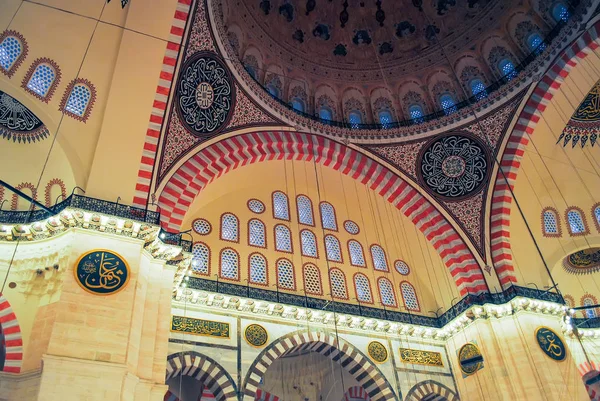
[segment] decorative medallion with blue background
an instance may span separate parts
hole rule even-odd
[[[108,295],[116,293],[123,289],[126,285],[130,277],[130,269],[125,259],[115,252],[102,249],[98,249],[86,253],[81,256],[76,263],[74,271],[75,279],[82,288],[89,292],[100,295]]]
[[[246,341],[251,345],[255,347],[261,347],[267,344],[268,339],[268,335],[266,329],[260,325],[256,324],[251,324],[246,327],[244,334]]]
[[[598,138],[600,131],[600,80],[592,88],[585,98],[576,110],[558,139],[557,144],[561,142],[565,148],[570,142],[573,148],[579,143],[582,148],[588,143],[594,146]]]
[[[384,345],[377,341],[373,341],[368,344],[368,348],[367,348],[369,356],[377,363],[383,363],[387,361],[388,357],[388,352]]]
[[[467,376],[471,375],[475,373],[483,367],[483,357],[478,347],[473,343],[467,343],[460,348],[458,352],[459,365],[463,374]]]
[[[565,360],[566,356],[566,349],[565,345],[559,336],[551,329],[547,327],[542,326],[537,328],[535,332],[535,337],[538,344],[542,350],[547,356],[556,361],[561,361]]]
[[[0,91],[0,135],[5,138],[14,142],[33,142],[43,140],[49,135],[49,131],[40,119],[24,105],[6,93]]]
[[[216,134],[227,125],[233,113],[235,100],[235,89],[228,69],[218,56],[209,52],[199,52],[192,56],[183,66],[180,73],[175,100],[176,104],[176,109],[183,125],[194,135],[200,137],[207,137]]]
[[[563,264],[564,268],[569,272],[575,274],[588,274],[600,271],[600,248],[589,248],[575,252],[569,255],[564,259]]]
[[[448,200],[456,200],[463,199],[478,192],[482,187],[488,175],[489,166],[488,157],[485,150],[485,146],[475,137],[457,134],[452,134],[435,139],[425,146],[421,154],[419,172],[420,178],[424,185],[436,194]]]

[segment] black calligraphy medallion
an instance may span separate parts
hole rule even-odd
[[[535,333],[535,337],[538,344],[542,350],[547,356],[556,361],[561,361],[565,360],[566,356],[566,348],[563,342],[559,336],[552,329],[543,326],[536,329]]]
[[[462,372],[466,375],[471,375],[475,373],[483,367],[483,357],[479,349],[475,344],[471,343],[467,343],[461,347],[458,353],[459,364]]]
[[[48,129],[38,117],[24,105],[6,93],[0,91],[0,136],[10,140],[21,142],[32,142],[41,140],[45,138],[49,135]]]
[[[459,200],[478,192],[482,187],[487,177],[489,168],[488,157],[484,149],[484,145],[476,138],[469,136],[454,134],[437,138],[424,147],[420,158],[421,162],[419,171],[421,182],[436,194],[449,200]]]
[[[207,52],[195,53],[182,67],[177,87],[176,106],[179,117],[186,128],[195,136],[204,137],[214,135],[226,126],[233,113],[235,98],[235,91],[229,71],[221,60],[215,54]]]
[[[98,249],[86,253],[80,257],[76,264],[74,272],[76,280],[81,287],[89,292],[100,295],[109,295],[118,292],[124,288],[130,277],[130,270],[126,261],[118,254],[108,250]]]

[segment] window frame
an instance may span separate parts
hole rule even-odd
[[[291,99],[290,104],[293,109],[298,112],[305,113],[306,109],[306,106],[304,100],[300,98],[296,97],[295,97]],[[296,103],[300,104],[301,108],[301,109],[296,108],[294,104]]]
[[[265,203],[260,200],[256,198],[249,198],[247,202],[247,206],[248,208],[251,212],[259,215],[265,213],[266,211],[266,207]],[[250,204],[252,201],[256,201],[262,204],[263,205],[263,209],[261,212],[257,212],[255,211],[250,208]]]
[[[404,280],[399,283],[400,296],[401,295],[404,305],[405,309],[408,311],[417,312],[421,312],[421,305],[419,300],[418,297],[416,289],[408,280]],[[418,309],[409,308],[406,303],[406,300],[404,296],[404,292],[402,290],[402,284],[405,284],[404,283],[408,284],[412,289],[414,293],[417,304]]]
[[[377,286],[379,294],[379,296],[382,306],[387,307],[392,307],[397,308],[398,306],[397,297],[395,293],[393,283],[387,278],[382,276],[377,278]],[[393,296],[394,304],[392,305],[388,305],[384,303],[381,288],[381,284],[379,284],[383,281],[385,281],[389,284],[391,292]]]
[[[445,115],[450,115],[455,113],[458,111],[457,104],[455,97],[450,93],[449,92],[445,92],[439,96],[438,101],[441,108]],[[443,105],[444,99],[448,99],[452,102],[452,106],[448,107],[444,107]]]
[[[223,213],[222,213],[219,219],[219,239],[227,242],[236,243],[240,243],[240,221],[239,217],[235,214],[231,212],[225,212]],[[223,219],[225,215],[231,215],[235,217],[237,221],[237,227],[236,240],[232,240],[224,238],[223,237]]]
[[[350,110],[348,113],[348,123],[354,128],[355,124],[357,129],[359,125],[360,125],[364,123],[362,113],[358,110]],[[353,122],[352,119],[353,115],[354,116],[358,118],[358,122]]]
[[[314,227],[316,226],[315,220],[315,215],[314,210],[313,203],[311,198],[304,194],[298,194],[296,197],[296,209],[298,216],[298,223],[305,226]],[[300,207],[298,200],[301,196],[307,199],[309,203],[310,207],[311,214],[312,220],[312,224],[301,222],[300,215]]]
[[[415,104],[409,105],[407,109],[409,119],[414,121],[418,123],[424,122],[425,113],[425,109],[424,108],[421,104]],[[412,112],[413,110],[417,110],[418,109],[421,115],[421,116],[417,117],[413,117]]]
[[[21,52],[7,70],[1,67],[0,66],[0,71],[9,78],[11,78],[22,64],[27,56],[29,51],[29,46],[23,35],[18,32],[14,30],[5,30],[0,36],[0,44],[9,37],[13,38],[20,42],[21,46]]]
[[[193,220],[191,226],[192,230],[195,234],[204,236],[209,235],[212,231],[212,225],[207,219],[203,218],[197,218]],[[203,234],[194,229],[194,226],[197,221],[203,221],[207,223],[209,227],[209,229],[207,233]]]
[[[384,127],[391,125],[394,121],[393,122],[393,118],[394,120],[392,112],[388,109],[387,108],[385,109],[379,110],[378,114],[377,112],[378,123]],[[385,123],[381,121],[382,114],[386,113],[389,117],[389,122]]]
[[[320,269],[315,264],[310,262],[307,262],[303,264],[302,269],[302,274],[304,287],[304,291],[307,293],[312,295],[323,296],[323,291],[324,291],[322,278],[321,275]],[[309,291],[307,290],[306,279],[306,271],[308,266],[314,267],[317,273],[317,277],[319,282],[320,293]]]
[[[240,281],[240,255],[238,251],[231,247],[225,247],[220,250],[219,254],[219,258],[218,277],[223,280],[233,281],[238,282]],[[223,272],[222,257],[223,253],[227,250],[232,250],[237,256],[237,261],[236,277],[235,279],[224,277],[222,273]]]
[[[502,79],[504,78],[508,81],[510,81],[515,78],[518,74],[516,67],[512,59],[508,58],[503,58],[498,62],[497,67]],[[509,62],[512,66],[512,68],[511,72],[507,73],[504,72],[504,68]]]
[[[269,270],[268,259],[265,255],[260,252],[251,252],[248,256],[248,282],[251,284],[267,287],[268,287],[269,283]],[[253,255],[258,255],[262,257],[265,261],[265,275],[266,283],[262,283],[256,282],[252,280],[251,269],[251,260]]]
[[[469,83],[469,89],[471,93],[471,97],[475,97],[478,100],[480,100],[487,97],[489,94],[487,93],[487,89],[485,83],[482,78],[478,77],[472,79]],[[484,87],[481,91],[474,93],[473,88],[475,83],[480,83]]]
[[[318,116],[320,120],[329,121],[333,121],[334,117],[333,111],[330,107],[326,106],[321,106],[318,111]],[[324,111],[328,113],[329,114],[329,118],[326,118],[322,117],[321,112]]]
[[[326,201],[321,201],[319,204],[319,215],[321,223],[321,228],[325,230],[333,231],[334,232],[338,232],[339,228],[337,217],[337,214],[334,206],[330,203]],[[331,206],[335,225],[335,229],[325,227],[323,221],[323,215],[322,206],[323,204],[327,204],[327,205]]]
[[[576,206],[571,206],[566,209],[564,214],[567,230],[572,237],[580,236],[584,236],[589,234],[589,226],[587,222],[586,216],[582,209]],[[571,225],[569,221],[569,212],[574,211],[579,212],[584,229],[582,232],[573,233],[571,229]]]
[[[600,213],[597,218],[596,213],[596,209],[600,210],[600,202],[599,202],[595,204],[594,204],[591,209],[592,219],[596,228],[596,229],[600,234]]]
[[[292,234],[291,229],[284,224],[280,223],[273,225],[274,244],[275,250],[275,251],[280,252],[291,254],[293,254],[294,250]],[[278,249],[277,236],[277,235],[276,231],[278,226],[282,226],[286,228],[288,230],[290,237],[290,251],[282,250]]]
[[[409,276],[411,272],[411,269],[409,265],[404,260],[400,259],[396,259],[393,264],[394,268],[395,271],[399,274],[403,276]],[[408,271],[405,275],[405,273],[401,273],[395,265],[399,263],[403,263],[406,267]]]
[[[247,242],[248,246],[259,248],[266,249],[268,245],[268,239],[266,225],[262,220],[255,217],[248,219],[247,226]],[[251,231],[250,226],[252,221],[257,221],[261,223],[263,227],[264,242],[264,246],[256,245],[251,243],[250,239],[251,237]]]
[[[371,257],[371,261],[373,265],[373,270],[381,272],[388,272],[389,274],[390,265],[389,267],[389,262],[387,258],[387,254],[385,250],[380,244],[376,243],[372,243],[369,247],[369,249]],[[372,246],[377,246],[382,250],[386,267],[386,270],[381,270],[376,268],[376,265],[372,249],[374,247]]]
[[[62,75],[60,68],[55,61],[45,57],[37,58],[30,66],[21,83],[21,87],[28,93],[45,103],[49,102],[53,96],[61,79]],[[54,78],[45,95],[41,95],[29,88],[28,85],[33,76],[38,68],[39,67],[44,64],[48,65],[54,71]]]
[[[95,86],[88,80],[84,78],[77,78],[70,82],[65,91],[62,98],[59,109],[63,113],[79,121],[85,123],[89,118],[96,100],[97,94]],[[90,92],[90,98],[85,109],[83,116],[80,116],[67,110],[66,107],[71,94],[76,85],[83,85],[87,87]]]
[[[312,230],[308,229],[303,229],[299,231],[300,239],[300,244],[301,254],[302,256],[314,259],[319,259],[319,255],[318,242],[317,238],[315,234]],[[302,234],[303,232],[307,232],[311,233],[313,237],[315,242],[316,256],[306,254],[304,251],[304,247]]]
[[[323,241],[325,252],[326,260],[330,262],[340,263],[344,264],[344,260],[342,248],[340,240],[335,235],[331,234],[327,234],[323,236]],[[331,237],[335,239],[337,242],[339,250],[340,256],[340,260],[334,260],[329,258],[329,255],[327,245],[327,237]]]
[[[561,223],[560,214],[556,208],[552,207],[545,207],[541,213],[541,228],[543,236],[549,238],[556,238],[562,236],[562,230]],[[557,229],[557,233],[549,233],[546,231],[545,216],[545,212],[553,212],[556,223]]]
[[[550,10],[551,11],[551,15],[553,19],[556,23],[565,22],[570,18],[569,11],[567,6],[564,2],[560,1],[556,1],[553,5]],[[564,9],[563,14],[565,11],[567,15],[566,19],[564,16],[557,19],[556,12],[556,11],[560,6],[564,7]]]
[[[348,240],[347,241],[347,248],[349,255],[349,259],[351,266],[362,268],[367,268],[367,260],[365,256],[364,248],[361,242],[356,239],[352,238]],[[364,262],[364,265],[360,265],[354,264],[350,247],[350,242],[356,242],[360,247],[362,253],[362,257]]]
[[[598,305],[598,299],[594,295],[587,293],[586,293],[581,297],[580,302],[580,306],[586,306],[585,303],[586,300],[589,300],[593,303],[590,305]],[[600,308],[595,308],[591,310],[593,310],[595,315],[594,319],[596,319],[600,317]],[[593,319],[590,317],[588,317],[587,314],[588,310],[581,310],[582,314],[584,318],[589,319]]]
[[[190,271],[191,271],[193,275],[208,276],[210,276],[211,268],[212,249],[211,248],[208,244],[202,241],[194,241],[192,245],[192,258],[190,261]],[[208,273],[203,273],[195,272],[194,273],[193,268],[191,265],[194,259],[193,254],[194,245],[199,244],[205,246],[208,250],[207,272]]]
[[[329,269],[328,275],[330,290],[331,296],[333,299],[348,300],[349,300],[349,293],[347,281],[347,278],[345,274],[340,268],[336,267],[333,267]],[[343,283],[345,291],[345,297],[339,297],[334,295],[332,282],[331,275],[334,270],[340,272],[343,279]]]
[[[293,263],[290,259],[283,257],[281,257],[276,260],[275,264],[276,286],[278,290],[283,289],[283,290],[292,291],[296,291],[297,287],[296,277],[295,272],[295,267]],[[292,289],[284,287],[282,287],[278,284],[280,283],[279,278],[279,263],[284,260],[287,261],[291,264],[293,287]]]
[[[361,272],[357,272],[353,274],[353,283],[357,302],[360,304],[366,304],[373,305],[374,303],[374,297],[369,277],[365,274]],[[365,278],[367,280],[367,284],[370,296],[371,301],[367,301],[359,300],[359,294],[358,290],[357,281],[356,280],[357,276],[361,276]]]
[[[271,193],[272,217],[277,220],[284,221],[291,221],[291,213],[290,206],[289,197],[284,191],[278,190],[276,190]],[[287,207],[287,214],[288,218],[286,219],[279,217],[275,216],[276,211],[275,204],[275,200],[274,196],[276,193],[280,193],[284,195],[286,201]]]

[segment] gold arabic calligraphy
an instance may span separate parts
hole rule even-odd
[[[410,363],[431,366],[443,366],[443,362],[442,360],[441,353],[431,351],[427,351],[417,350],[405,348],[400,348],[400,352],[401,360],[406,363]]]
[[[228,323],[219,322],[180,316],[172,316],[172,323],[171,330],[177,332],[225,338],[229,338],[230,328]]]
[[[118,287],[121,283],[121,277],[124,273],[120,269],[120,261],[112,255],[102,252],[100,254],[100,260],[94,260],[99,265],[98,278],[98,284],[94,283],[96,280],[95,276],[91,275],[86,276],[85,281],[85,285],[90,289],[103,289],[109,291]]]
[[[539,344],[542,349],[547,355],[556,360],[563,360],[565,356],[565,349],[564,345],[562,341],[554,332],[549,329],[545,328],[539,328],[536,335]]]

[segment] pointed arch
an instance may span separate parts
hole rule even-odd
[[[372,401],[398,400],[391,385],[376,365],[365,355],[344,339],[327,332],[315,332],[297,331],[283,336],[274,341],[261,352],[249,368],[243,382],[243,401],[254,401],[256,392],[265,373],[271,364],[277,359],[298,351],[309,351],[316,352],[337,362],[349,372],[366,392]]]
[[[371,400],[369,396],[365,390],[360,386],[353,386],[348,389],[345,393],[341,401],[350,401],[360,399],[360,400],[369,401]]]
[[[66,199],[66,187],[63,181],[58,178],[54,178],[48,182],[45,188],[45,205],[49,207],[53,205],[52,202],[57,199],[52,199],[52,189],[55,185],[59,186],[61,196],[62,200]]]
[[[169,231],[179,231],[187,210],[194,199],[207,185],[228,171],[249,164],[270,160],[278,160],[283,158],[317,162],[354,178],[378,193],[410,219],[432,244],[437,251],[453,277],[461,295],[485,293],[488,289],[481,269],[465,242],[440,212],[423,196],[399,176],[375,160],[354,149],[319,135],[277,131],[241,134],[223,139],[199,150],[172,172],[171,176],[158,189],[161,212],[162,226]],[[215,156],[222,153],[224,149],[229,149],[227,156],[215,161]]]
[[[169,355],[167,359],[166,381],[175,377],[182,376],[189,376],[194,378],[205,385],[215,397],[215,401],[237,401],[237,389],[234,381],[230,374],[217,362],[213,359],[209,357],[194,351],[188,351]]]
[[[16,188],[17,190],[22,191],[24,190],[22,189],[29,189],[31,192],[31,197],[35,200],[37,200],[37,188],[32,183],[28,182],[26,182],[19,184]],[[11,210],[18,210],[19,204],[19,197],[15,192],[12,196],[11,203]],[[27,210],[29,210],[32,205],[27,206]]]
[[[5,348],[4,362],[0,360],[0,365],[2,368],[0,371],[10,373],[20,373],[23,359],[23,343],[21,330],[16,315],[7,299],[0,293],[0,331],[4,334]]]
[[[407,394],[405,401],[420,401],[430,395],[436,395],[439,397],[432,398],[438,401],[460,401],[458,395],[446,386],[433,380],[428,380],[419,383],[412,387]]]

